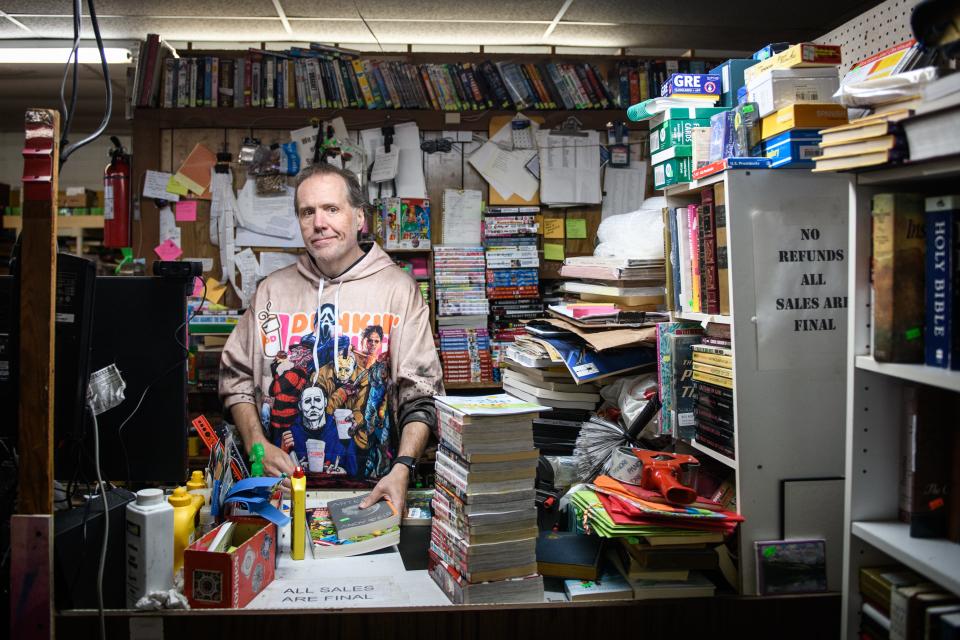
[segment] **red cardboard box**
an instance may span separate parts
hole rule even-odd
[[[236,526],[232,539],[232,546],[238,547],[231,553],[206,551],[221,527],[214,529],[188,547],[184,552],[184,591],[192,608],[243,608],[275,578],[277,531],[276,525],[258,517],[236,517],[230,519]]]

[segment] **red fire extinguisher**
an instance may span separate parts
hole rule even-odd
[[[131,168],[130,157],[123,148],[120,141],[115,135],[110,138],[115,147],[110,150],[110,162],[106,167],[104,173],[104,246],[110,248],[119,248],[131,246],[130,183]]]

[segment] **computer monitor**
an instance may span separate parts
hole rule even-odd
[[[101,465],[104,479],[139,482],[184,482],[187,470],[186,446],[187,434],[187,315],[186,300],[192,278],[136,276],[101,276],[96,279],[91,362],[91,372],[115,363],[126,384],[125,399],[121,404],[99,415]]]

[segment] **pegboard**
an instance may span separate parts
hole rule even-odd
[[[841,45],[843,65],[846,69],[853,64],[913,37],[910,25],[910,17],[913,9],[921,0],[885,0],[885,1],[817,39],[815,43]]]

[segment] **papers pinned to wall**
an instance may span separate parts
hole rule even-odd
[[[398,166],[395,181],[396,193],[388,193],[392,190],[389,183],[379,185],[370,183],[368,186],[370,198],[395,196],[406,198],[426,198],[426,188],[423,167],[422,152],[420,148],[420,132],[416,123],[408,122],[394,125],[394,134],[391,149],[395,147],[399,150]],[[372,128],[360,131],[360,138],[366,159],[368,169],[375,159],[377,148],[385,146],[381,128]]]
[[[445,189],[443,196],[443,245],[451,245],[470,246],[479,245],[481,241],[482,193],[477,190],[465,190]]]
[[[539,130],[536,135],[539,151],[541,181],[540,188],[540,200],[550,206],[563,206],[585,204],[600,204],[602,199],[600,179],[600,140],[598,131],[584,131],[573,134]]]
[[[604,171],[604,181],[601,220],[613,215],[629,213],[638,210],[643,202],[646,186],[647,166],[646,162],[633,162],[630,167],[622,168],[606,167]]]

